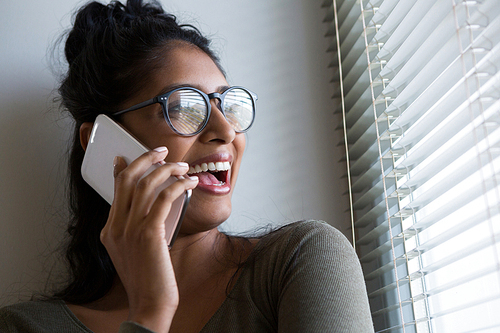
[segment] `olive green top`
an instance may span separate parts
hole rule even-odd
[[[359,262],[353,249],[348,241],[339,231],[325,223],[312,221],[294,223],[262,238],[249,258],[233,288],[224,302],[204,327],[200,333],[216,332],[243,333],[284,332],[290,333],[297,332],[373,332],[373,328],[365,286]],[[0,309],[0,332],[6,333],[17,332],[31,333],[54,332],[81,333],[92,332],[80,322],[62,301],[31,301],[14,305]],[[126,322],[121,325],[119,333],[150,333],[151,331],[134,323]]]

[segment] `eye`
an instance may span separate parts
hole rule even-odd
[[[180,114],[183,110],[183,106],[182,108],[181,104],[176,102],[177,103],[172,103],[168,105],[168,113],[170,118],[175,118],[179,117]]]
[[[163,111],[163,107],[161,105],[157,104],[156,106],[151,108],[146,111],[148,112],[144,112],[140,113],[142,114],[149,119],[156,122],[161,120],[164,119]]]

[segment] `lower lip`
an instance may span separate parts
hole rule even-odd
[[[221,185],[210,185],[199,183],[196,188],[205,192],[207,192],[211,194],[220,195],[224,195],[229,193],[231,189],[231,188],[230,184],[226,183]]]

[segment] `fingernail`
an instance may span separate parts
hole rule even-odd
[[[189,179],[195,181],[199,181],[199,178],[196,176],[190,176]]]
[[[162,152],[167,151],[167,147],[163,146],[162,146],[155,148],[154,151],[158,152]]]
[[[182,162],[177,162],[178,165],[182,167],[189,167],[188,163]]]
[[[118,163],[118,158],[120,157],[116,156],[115,156],[113,160],[113,167],[117,167],[116,166]]]
[[[162,166],[166,164],[167,163],[163,160],[161,160],[157,163],[160,164]]]

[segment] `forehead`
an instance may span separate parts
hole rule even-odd
[[[177,44],[177,46],[164,51],[164,61],[161,62],[159,68],[153,75],[152,82],[156,87],[157,92],[166,90],[170,86],[182,85],[187,84],[194,86],[207,93],[215,92],[217,87],[223,86],[227,85],[227,81],[222,73],[212,59],[204,52],[195,46],[187,44]]]

